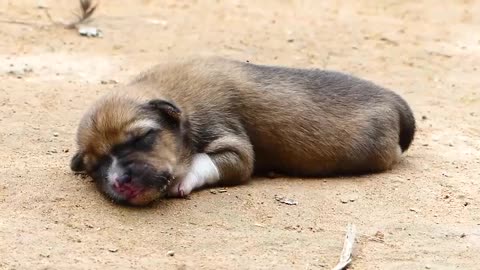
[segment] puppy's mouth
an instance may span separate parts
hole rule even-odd
[[[108,192],[109,197],[113,199],[114,202],[125,205],[140,206],[145,206],[162,197],[165,193],[160,189],[152,187],[144,187],[140,185],[132,183],[128,183],[124,184],[114,183],[111,187],[110,192]]]
[[[145,179],[142,181],[138,181],[138,179],[127,182],[113,181],[107,184],[108,188],[104,189],[107,195],[115,202],[121,204],[137,206],[142,206],[147,205],[160,198],[166,195],[167,188],[171,181],[171,178],[162,178],[163,181],[145,181]]]
[[[117,193],[123,197],[127,199],[133,199],[144,192],[146,188],[144,188],[132,183],[128,183],[122,184],[115,182],[113,185],[113,190]]]

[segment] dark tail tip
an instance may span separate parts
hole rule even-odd
[[[402,152],[405,152],[410,146],[414,138],[416,127],[415,119],[412,111],[406,101],[399,97],[399,107],[400,125],[399,144],[401,148]]]

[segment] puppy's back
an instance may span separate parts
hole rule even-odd
[[[300,174],[317,174],[333,172],[377,171],[389,168],[398,160],[399,150],[406,151],[412,142],[415,129],[415,121],[409,105],[398,95],[371,82],[338,72],[312,69],[301,69],[265,66],[241,63],[252,86],[243,88],[242,97],[246,109],[242,113],[256,150],[256,156],[259,163],[265,162],[269,168],[278,157],[285,162],[273,165],[278,168],[286,168],[290,171],[296,171]]]
[[[159,95],[173,100],[188,112],[195,130],[208,130],[207,138],[213,134],[245,130],[253,146],[255,153],[255,166],[257,170],[275,170],[291,174],[306,175],[318,175],[342,172],[377,171],[390,168],[398,159],[399,152],[407,150],[413,138],[415,127],[415,121],[408,105],[400,96],[371,82],[338,72],[309,69],[300,69],[258,65],[216,58],[198,58],[160,66],[143,76],[139,81],[157,85],[153,88]]]

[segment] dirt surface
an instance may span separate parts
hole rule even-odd
[[[48,5],[53,20],[70,21],[77,1],[1,0],[0,5],[0,185],[0,269],[331,269],[339,257],[347,224],[351,222],[357,225],[358,236],[352,269],[477,269],[480,262],[480,114],[480,1],[384,1],[290,1],[286,0],[236,1],[103,1],[91,24],[103,30],[103,38],[83,38],[74,31],[53,26],[37,2]],[[258,63],[342,70],[374,81],[400,93],[412,106],[418,122],[418,131],[414,144],[401,163],[390,172],[362,177],[323,179],[257,179],[250,184],[215,192],[205,190],[193,194],[190,200],[176,199],[162,201],[147,209],[135,209],[116,206],[103,199],[89,180],[70,173],[68,163],[75,148],[74,133],[81,114],[97,97],[118,83],[124,83],[140,71],[162,61],[189,54],[215,54]],[[299,201],[297,205],[281,204],[275,200],[275,194]]]

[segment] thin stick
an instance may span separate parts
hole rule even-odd
[[[49,20],[53,25],[59,25],[63,26],[68,29],[72,29],[77,28],[79,24],[83,23],[89,20],[97,8],[98,6],[98,0],[95,4],[92,0],[80,0],[80,7],[81,15],[77,15],[77,20],[71,23],[67,24],[55,21],[51,15],[47,7],[41,8],[44,10],[45,14]],[[32,22],[19,21],[15,20],[0,20],[0,23],[13,24],[21,25],[25,25],[33,27],[46,27],[52,25],[44,24],[40,24]]]
[[[339,262],[332,270],[342,270],[346,269],[351,262],[352,260],[353,245],[354,245],[356,234],[356,228],[354,224],[348,224],[347,230],[344,243]]]
[[[77,21],[70,23],[64,26],[68,29],[72,29],[75,28],[80,24],[86,21],[92,16],[96,9],[99,3],[95,3],[91,0],[80,0],[80,5],[81,15],[77,16],[78,17]]]

